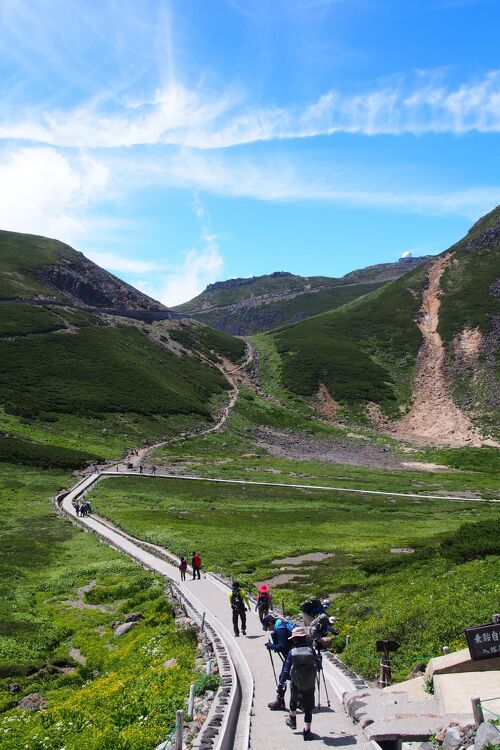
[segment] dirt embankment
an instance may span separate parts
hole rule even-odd
[[[417,323],[423,335],[423,341],[417,361],[417,372],[413,389],[413,401],[410,411],[393,426],[394,432],[401,437],[417,439],[434,443],[455,446],[471,445],[478,446],[485,442],[473,427],[468,417],[459,409],[450,396],[444,372],[445,351],[441,337],[437,330],[439,321],[440,296],[442,291],[440,283],[442,275],[451,261],[453,253],[449,253],[437,259],[430,267],[428,273],[428,286],[424,293],[420,319]]]

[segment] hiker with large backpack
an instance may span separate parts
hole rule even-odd
[[[266,584],[261,584],[258,588],[258,594],[257,601],[255,609],[258,613],[261,624],[265,618],[268,614],[272,606],[272,599],[271,594],[269,588]]]
[[[291,637],[292,647],[287,656],[280,677],[280,681],[290,679],[290,711],[285,723],[294,731],[297,727],[296,715],[299,702],[304,712],[303,740],[307,741],[312,740],[314,736],[311,731],[312,711],[315,705],[315,689],[318,672],[321,668],[321,657],[317,654],[307,633],[304,628],[296,628],[292,633]]]
[[[241,631],[243,635],[246,635],[246,610],[250,608],[248,597],[245,591],[241,587],[239,581],[234,581],[232,585],[232,590],[230,594],[230,602],[232,609],[232,618],[234,634],[237,638],[239,635],[239,620],[241,620]]]
[[[306,600],[299,605],[303,616],[304,626],[310,626],[313,620],[321,614],[327,613],[327,609],[331,606],[331,601],[327,599],[321,600],[317,598],[313,598]]]
[[[322,613],[315,618],[311,623],[309,627],[309,634],[317,651],[326,650],[331,645],[332,639],[330,634],[334,635],[338,635],[338,630],[335,629],[334,625],[337,618],[333,617],[329,617],[327,613]]]
[[[290,639],[291,634],[296,627],[295,623],[289,621],[272,614],[263,618],[263,630],[270,632],[272,640],[268,641],[265,645],[269,652],[272,662],[272,652],[278,653],[280,657],[284,662],[292,646]],[[282,679],[282,671],[277,684],[277,695],[276,699],[267,705],[272,710],[286,710],[284,698],[286,690],[286,679]]]

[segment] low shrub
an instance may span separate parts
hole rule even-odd
[[[491,519],[461,525],[454,533],[448,535],[441,543],[440,551],[444,558],[450,559],[457,563],[461,563],[476,559],[480,559],[490,555],[500,555],[500,519]]]
[[[87,452],[48,444],[44,445],[13,437],[0,436],[0,462],[15,464],[22,464],[46,468],[76,469],[80,468],[86,464],[102,460],[101,456]]]
[[[205,674],[201,675],[195,684],[195,695],[200,696],[204,695],[207,691],[211,690],[215,692],[219,688],[221,681],[217,675],[213,674]]]

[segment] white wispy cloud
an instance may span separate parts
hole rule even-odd
[[[210,217],[196,192],[193,198],[193,211],[200,224],[200,232],[201,248],[189,250],[184,256],[182,263],[165,277],[157,296],[165,305],[172,307],[189,300],[201,293],[207,285],[219,279],[224,265],[223,257],[220,249],[218,236],[212,230]]]
[[[249,159],[234,159],[220,153],[207,154],[199,151],[184,150],[163,165],[163,173],[155,165],[153,178],[173,186],[206,191],[225,196],[273,202],[300,202],[309,201],[330,203],[338,205],[378,208],[427,215],[460,215],[474,220],[500,203],[500,185],[470,187],[461,189],[430,189],[425,187],[409,189],[404,182],[396,182],[392,176],[376,174],[367,175],[360,172],[332,168],[330,164],[326,165],[296,162],[290,159],[279,159],[256,163]]]
[[[141,274],[161,270],[162,265],[157,263],[128,257],[108,251],[95,251],[91,250],[85,252],[88,258],[100,266],[112,271],[127,273],[136,273]]]
[[[2,153],[0,158],[0,226],[8,230],[39,234],[57,238],[73,244],[87,232],[86,213],[93,202],[101,198],[107,186],[109,174],[107,168],[97,159],[85,155],[69,158],[51,148],[22,148]]]
[[[402,79],[353,95],[332,89],[312,103],[302,106],[254,108],[235,88],[219,92],[187,87],[175,81],[145,97],[133,100],[107,99],[105,95],[71,110],[55,110],[41,109],[0,116],[0,138],[28,140],[60,147],[87,148],[117,148],[141,145],[173,145],[204,149],[219,149],[257,142],[326,136],[342,133],[351,133],[365,136],[440,133],[462,134],[473,131],[484,133],[500,133],[500,70],[493,70],[481,79],[452,87],[436,80],[434,75],[420,73],[414,84]]]

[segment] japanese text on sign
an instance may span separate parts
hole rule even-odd
[[[466,629],[465,632],[470,653],[472,660],[477,660],[500,657],[500,624],[493,624],[491,625],[484,625],[473,628]]]

